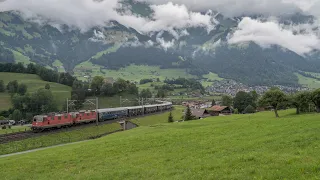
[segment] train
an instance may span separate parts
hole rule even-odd
[[[172,102],[160,101],[159,100],[158,104],[147,105],[141,106],[121,107],[115,108],[109,108],[93,110],[84,110],[75,112],[63,113],[51,113],[44,115],[40,115],[34,116],[31,129],[35,132],[40,132],[44,130],[51,129],[66,127],[70,127],[79,124],[86,123],[90,123],[98,121],[101,122],[118,119],[127,118],[138,116],[145,115],[158,112],[170,110],[172,107]]]

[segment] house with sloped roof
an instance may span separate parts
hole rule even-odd
[[[211,116],[209,112],[205,109],[190,109],[193,117],[197,118],[195,119],[200,119],[204,118],[209,117]]]
[[[226,106],[222,106],[216,105],[208,109],[209,114],[212,116],[226,115],[230,115],[232,114],[232,110],[231,107]]]

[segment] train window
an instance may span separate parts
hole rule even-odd
[[[51,120],[54,120],[54,116],[53,117],[52,115]]]
[[[66,114],[65,113],[64,118],[68,118],[68,114]]]
[[[61,120],[61,116],[58,116],[58,120]]]
[[[87,113],[87,116],[90,116],[90,113]]]
[[[35,118],[33,120],[35,123],[37,119]]]

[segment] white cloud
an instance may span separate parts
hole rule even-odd
[[[39,15],[51,24],[66,24],[81,29],[82,31],[86,31],[91,28],[97,26],[104,26],[109,22],[114,20],[125,26],[133,28],[140,32],[145,33],[162,30],[171,31],[178,29],[184,29],[188,27],[203,27],[211,30],[214,26],[211,16],[189,11],[186,7],[187,6],[174,4],[170,2],[165,4],[151,6],[154,12],[150,19],[128,13],[127,11],[124,13],[119,13],[116,9],[122,6],[118,1],[119,0],[43,0],[7,0],[0,3],[0,11],[7,11],[14,10],[22,12],[27,19],[39,19]]]
[[[173,48],[175,44],[175,40],[173,39],[170,41],[166,41],[162,38],[156,38],[157,44],[158,42],[160,46],[166,51],[170,48]]]
[[[320,41],[318,37],[312,32],[295,34],[292,29],[289,29],[276,22],[269,21],[267,22],[263,22],[246,17],[239,23],[236,31],[232,34],[228,40],[228,43],[233,44],[237,44],[239,43],[252,41],[258,44],[263,47],[267,48],[271,45],[277,45],[295,52],[298,54],[303,55],[310,52],[315,49],[320,50]]]
[[[314,13],[318,13],[318,9],[313,7],[320,7],[320,0],[136,0],[141,1],[148,2],[152,4],[163,4],[169,2],[171,2],[179,4],[183,4],[190,9],[196,11],[206,11],[209,9],[215,10],[223,14],[231,17],[245,14],[248,15],[256,14],[275,15],[280,15],[286,13],[293,13],[299,11]]]

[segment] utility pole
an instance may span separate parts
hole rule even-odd
[[[69,113],[68,109],[69,105],[69,101],[67,97],[67,113]]]
[[[144,111],[143,98],[142,99],[142,105],[143,109],[142,113],[143,113],[142,115],[144,115]]]
[[[122,96],[120,96],[120,107],[122,107]]]
[[[98,127],[98,117],[99,115],[98,110],[99,106],[98,103],[98,99],[96,96],[96,124]]]

